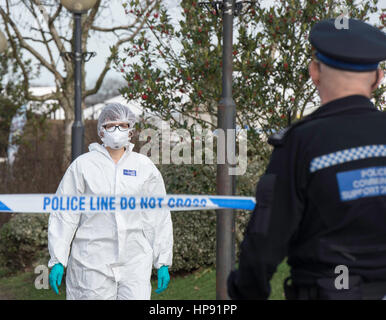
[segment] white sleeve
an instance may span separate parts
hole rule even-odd
[[[78,226],[81,214],[80,212],[73,213],[67,212],[52,212],[49,217],[48,228],[48,248],[50,255],[50,259],[48,263],[48,267],[51,267],[60,262],[65,268],[67,265],[70,249],[72,240]],[[75,195],[84,193],[84,183],[79,168],[78,162],[74,161],[67,170],[60,183],[56,193],[57,194]]]
[[[166,209],[157,209],[159,210],[143,211],[145,229],[144,230],[145,236],[152,245],[153,251],[153,266],[157,269],[164,265],[167,266],[172,266],[173,248],[173,229],[170,211]],[[145,182],[145,189],[147,194],[161,196],[166,195],[165,185],[161,174],[152,162],[153,169]]]

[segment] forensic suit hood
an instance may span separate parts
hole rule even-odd
[[[67,268],[66,285],[68,299],[149,299],[151,292],[150,280],[152,265],[158,269],[163,265],[171,266],[172,260],[173,234],[170,210],[161,209],[156,211],[119,212],[111,213],[106,212],[84,213],[54,212],[50,214],[48,232],[48,246],[51,258],[48,264],[49,268],[60,262]],[[166,194],[163,178],[157,168],[148,157],[132,151],[133,145],[129,146],[117,164],[112,159],[106,149],[98,143],[94,143],[89,146],[89,152],[78,157],[68,168],[57,190],[57,194],[142,195],[162,195]]]

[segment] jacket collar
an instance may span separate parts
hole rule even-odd
[[[370,100],[366,97],[362,95],[353,95],[337,99],[323,105],[313,112],[306,116],[301,120],[295,122],[289,127],[285,128],[269,137],[267,142],[274,146],[279,146],[283,144],[286,137],[291,130],[305,123],[319,118],[323,118],[343,113],[348,110],[362,109],[366,109],[370,111],[378,111]]]
[[[102,145],[98,143],[91,143],[88,148],[89,148],[89,151],[96,151],[101,153],[108,157],[110,160],[111,158],[111,157],[107,149]],[[133,150],[134,146],[134,144],[133,143],[129,143],[125,148],[126,148],[125,152],[122,157],[129,153]]]
[[[371,100],[365,96],[361,95],[351,95],[342,98],[336,99],[325,104],[320,107],[315,111],[309,114],[313,116],[319,115],[323,115],[325,113],[336,112],[340,112],[348,109],[367,108],[377,110]]]

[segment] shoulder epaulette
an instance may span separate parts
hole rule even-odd
[[[283,144],[286,136],[286,134],[291,127],[287,127],[287,128],[282,129],[278,132],[272,135],[268,138],[268,143],[274,146],[278,146]]]
[[[318,118],[311,115],[307,115],[309,116],[306,116],[302,119],[292,123],[291,125],[287,127],[282,129],[278,132],[272,135],[268,138],[268,143],[274,146],[278,146],[283,145],[289,133],[292,129],[310,121],[316,118]]]

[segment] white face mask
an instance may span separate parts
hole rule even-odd
[[[116,150],[120,149],[129,144],[130,139],[129,136],[130,130],[122,132],[117,129],[113,132],[107,132],[103,127],[102,131],[103,130],[104,135],[101,139],[106,147],[109,147]]]

